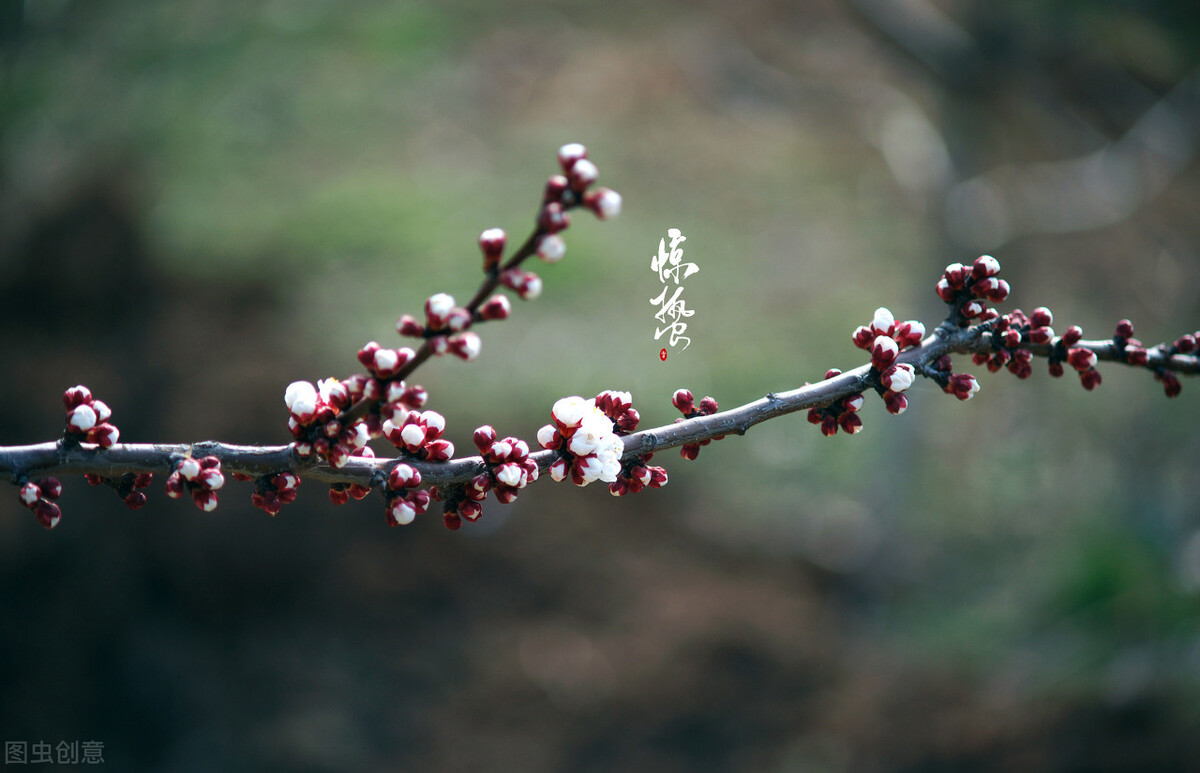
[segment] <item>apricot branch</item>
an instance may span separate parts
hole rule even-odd
[[[599,175],[582,145],[571,144],[558,151],[562,173],[549,177],[531,236],[505,259],[506,234],[495,227],[480,234],[484,279],[468,303],[460,308],[449,294],[437,293],[425,302],[424,321],[405,314],[396,322],[399,335],[421,339],[420,348],[387,348],[372,340],[357,352],[366,372],[340,379],[292,382],[283,394],[294,443],[277,446],[241,446],[209,441],[189,444],[122,444],[109,407],[81,385],[64,392],[65,428],[59,441],[0,448],[0,469],[18,488],[18,499],[49,529],[60,522],[61,474],[82,474],[90,484],[110,486],[132,510],[143,506],[154,474],[166,474],[166,493],[175,499],[188,495],[204,512],[215,509],[227,476],[254,484],[251,503],[273,516],[296,498],[302,479],[328,484],[330,501],[338,505],[380,491],[388,525],[409,523],[435,500],[443,501],[443,521],[452,530],[481,517],[488,496],[506,505],[543,474],[582,486],[601,480],[616,497],[666,485],[667,470],[649,463],[656,452],[678,447],[682,458],[696,460],[702,446],[731,434],[742,435],[758,423],[800,411],[827,436],[860,433],[867,391],[878,393],[888,414],[902,414],[908,406],[907,392],[917,378],[928,378],[962,401],[970,399],[981,386],[973,374],[953,372],[952,355],[969,355],[975,364],[1029,379],[1034,358],[1044,358],[1052,377],[1073,369],[1087,391],[1102,383],[1097,364],[1107,361],[1150,371],[1170,398],[1181,393],[1180,375],[1200,374],[1199,331],[1148,348],[1135,338],[1132,322],[1121,320],[1110,339],[1086,340],[1077,325],[1056,336],[1050,309],[1041,306],[1028,315],[1017,308],[1003,315],[991,305],[1004,302],[1011,291],[996,259],[985,255],[969,265],[951,264],[936,284],[936,292],[948,306],[948,316],[930,335],[918,320],[897,321],[887,308],[877,309],[871,321],[852,332],[852,344],[868,353],[868,362],[848,371],[828,370],[822,380],[722,411],[712,396],[697,401],[687,389],[677,390],[670,401],[681,415],[674,423],[639,431],[640,415],[629,392],[608,390],[589,400],[574,396],[557,399],[550,412],[551,422],[536,432],[539,452],[519,437],[500,437],[490,424],[476,429],[471,437],[479,455],[454,458],[454,445],[443,437],[447,420],[439,413],[425,409],[427,391],[406,381],[429,358],[449,353],[467,362],[477,357],[482,343],[472,326],[509,317],[512,308],[501,287],[529,300],[541,294],[542,279],[522,266],[533,255],[553,264],[566,254],[561,232],[569,226],[569,210],[583,205],[604,220],[619,214],[621,197],[607,188],[589,189]],[[398,451],[396,458],[376,458],[368,441],[385,437]]]

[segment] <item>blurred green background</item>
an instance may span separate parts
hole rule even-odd
[[[418,374],[461,450],[479,423],[531,439],[559,396],[631,389],[646,427],[671,421],[670,393],[683,386],[731,407],[862,362],[849,334],[881,305],[933,327],[945,310],[932,288],[947,262],[996,254],[1019,307],[1051,306],[1060,330],[1075,322],[1099,338],[1128,316],[1148,344],[1196,329],[1200,316],[1200,169],[1200,11],[1194,2],[911,0],[696,2],[2,1],[0,9],[0,329],[5,370],[0,444],[47,441],[61,429],[60,391],[84,382],[111,405],[125,441],[285,442],[285,384],[356,371],[355,349],[372,338],[393,345],[395,318],[441,290],[465,300],[479,283],[477,233],[496,225],[523,239],[560,143],[582,141],[626,209],[613,223],[576,215],[562,264],[539,268],[546,292],[484,335],[479,362],[433,361]],[[11,495],[0,508],[0,734],[7,741],[99,740],[112,770],[1184,771],[1197,769],[1200,710],[1200,392],[1192,381],[1170,402],[1148,374],[1108,367],[1095,394],[1037,368],[1029,382],[979,372],[983,391],[964,405],[921,383],[899,419],[868,399],[863,435],[826,439],[796,415],[706,447],[696,463],[661,453],[671,485],[624,500],[544,482],[454,534],[432,512],[407,529],[386,529],[378,500],[335,509],[315,482],[275,520],[250,507],[248,486],[231,483],[212,515],[154,492],[146,509],[130,513],[108,492],[68,479],[59,528],[46,533]],[[649,258],[670,226],[686,234],[691,347],[659,362]]]

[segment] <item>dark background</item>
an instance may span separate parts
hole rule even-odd
[[[1051,306],[1059,331],[1073,323],[1102,338],[1126,315],[1151,344],[1200,325],[1200,173],[1200,12],[1194,2],[927,2],[485,2],[0,2],[0,399],[0,444],[49,441],[62,429],[61,390],[83,382],[111,405],[125,441],[284,443],[287,383],[355,372],[354,350],[371,338],[394,346],[393,321],[439,290],[467,299],[479,281],[476,235],[491,225],[523,238],[560,143],[581,140],[626,206],[614,223],[576,217],[563,263],[542,269],[545,294],[484,334],[479,362],[433,361],[418,374],[461,450],[479,423],[531,439],[559,396],[631,389],[646,427],[671,421],[670,392],[683,385],[731,407],[863,361],[848,338],[881,305],[934,326],[945,311],[932,288],[945,264],[994,253],[1013,287],[1011,306]],[[993,376],[962,362],[984,385],[967,405],[922,382],[899,419],[868,399],[863,435],[826,439],[797,415],[707,447],[695,463],[664,452],[671,485],[624,500],[544,481],[455,534],[433,512],[407,528],[388,530],[377,498],[336,509],[314,481],[274,520],[249,505],[249,486],[230,483],[213,514],[166,498],[157,479],[146,509],[128,512],[111,492],[66,479],[61,525],[46,533],[10,493],[0,507],[0,733],[6,741],[100,740],[114,770],[1184,771],[1200,754],[1200,523],[1196,384],[1169,402],[1149,374],[1108,367],[1095,394],[1068,378]],[[669,226],[686,234],[691,347],[658,361],[649,258]]]

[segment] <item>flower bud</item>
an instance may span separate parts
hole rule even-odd
[[[560,147],[557,153],[558,160],[564,172],[569,173],[580,159],[586,158],[587,154],[587,150],[585,146],[579,143],[568,143]]]
[[[972,267],[971,272],[973,277],[980,279],[998,274],[1001,268],[999,262],[993,257],[989,255],[983,255],[976,259]]]
[[[211,512],[218,506],[218,496],[215,491],[200,489],[195,489],[192,493],[192,497],[194,502],[198,508],[205,512]]]
[[[454,298],[447,293],[439,293],[429,297],[424,305],[427,321],[427,325],[430,330],[438,330],[445,326],[449,315],[455,306]]]
[[[877,336],[890,336],[895,325],[895,321],[894,316],[890,310],[884,307],[881,307],[876,309],[870,328]]]
[[[1181,384],[1175,373],[1171,371],[1163,370],[1158,377],[1162,382],[1165,394],[1169,398],[1177,397],[1181,392]]]
[[[906,395],[893,392],[886,392],[883,397],[887,411],[895,416],[901,414],[907,409],[908,403]]]
[[[491,228],[482,232],[479,238],[479,245],[484,255],[484,270],[489,270],[498,264],[502,256],[506,242],[506,232],[499,228]]]
[[[1050,343],[1054,336],[1054,330],[1050,327],[1045,326],[1041,327],[1034,327],[1029,330],[1029,339],[1031,343],[1042,345]]]
[[[459,332],[464,330],[469,326],[472,321],[472,314],[467,309],[456,307],[448,314],[446,325],[447,329],[453,332]]]
[[[940,298],[947,303],[953,302],[957,291],[952,287],[947,279],[943,276],[937,283],[935,287],[935,291]]]
[[[572,189],[577,192],[581,192],[597,180],[599,175],[598,169],[593,162],[585,158],[581,158],[574,163],[568,173],[568,178]]]
[[[481,340],[479,336],[471,330],[451,337],[447,342],[450,352],[457,356],[464,361],[472,361],[479,356],[481,349]]]
[[[67,425],[69,430],[77,434],[81,434],[85,433],[94,427],[97,422],[97,415],[94,409],[88,404],[80,404],[69,411],[67,415]]]
[[[68,411],[80,405],[91,402],[93,398],[91,391],[85,385],[79,385],[65,390],[62,399],[65,407]]]
[[[562,438],[554,426],[548,424],[539,429],[537,436],[537,441],[543,448],[553,450],[561,446]]]
[[[892,336],[897,342],[901,349],[918,345],[923,339],[925,335],[925,326],[920,322],[911,320],[899,323],[895,326]]]
[[[396,490],[415,487],[420,484],[421,478],[419,473],[416,469],[405,463],[399,463],[390,471],[388,479],[388,485],[392,490]]]
[[[482,508],[481,503],[469,500],[459,503],[458,513],[461,517],[473,522],[477,520],[482,514]]]
[[[481,318],[489,321],[506,319],[511,313],[511,304],[506,295],[496,294],[491,297],[480,307],[479,312]]]
[[[593,211],[600,220],[611,220],[620,214],[622,206],[622,197],[616,191],[601,187],[585,195],[583,204]]]
[[[1148,351],[1144,348],[1140,346],[1127,346],[1125,350],[1125,356],[1126,360],[1130,365],[1139,366],[1144,366],[1148,361]]]
[[[871,354],[871,364],[878,370],[883,371],[889,368],[895,361],[899,351],[899,348],[895,341],[889,336],[883,335],[878,335],[872,345]]]
[[[549,234],[555,234],[564,230],[569,226],[570,218],[560,202],[550,202],[543,205],[538,215],[537,224],[539,229]]]
[[[20,501],[27,507],[33,507],[42,497],[42,493],[39,486],[32,482],[27,482],[18,491]]]
[[[695,412],[694,399],[692,393],[686,389],[679,389],[674,394],[672,398],[672,403],[679,411],[685,415]]]
[[[566,245],[564,240],[556,234],[551,233],[543,236],[539,241],[537,250],[537,254],[540,259],[548,263],[555,263],[562,259],[566,251]]]
[[[43,499],[37,502],[33,509],[35,516],[41,525],[47,529],[52,529],[60,522],[62,514],[58,505]]]
[[[197,478],[197,482],[206,489],[215,491],[221,489],[225,482],[224,476],[219,469],[203,469]]]
[[[115,445],[119,437],[119,430],[115,425],[106,422],[93,427],[87,434],[87,441],[98,445],[102,448],[110,448]]]
[[[543,203],[556,202],[561,202],[564,192],[569,188],[569,181],[564,175],[558,174],[549,176],[544,190]]]
[[[475,430],[473,436],[473,442],[481,454],[485,454],[497,438],[497,431],[490,425],[483,425]]]
[[[915,370],[912,365],[905,363],[901,363],[886,371],[881,377],[881,383],[885,388],[898,393],[906,390],[911,386],[915,379]]]
[[[1067,362],[1079,372],[1083,372],[1093,368],[1097,361],[1097,355],[1091,350],[1085,347],[1069,349],[1067,356]]]
[[[389,526],[395,527],[412,523],[416,515],[416,509],[407,501],[401,498],[397,498],[392,500],[388,507],[386,514],[386,521]]]

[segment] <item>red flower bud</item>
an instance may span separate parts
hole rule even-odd
[[[1029,322],[1032,327],[1047,327],[1053,324],[1053,316],[1051,310],[1046,307],[1038,307],[1031,314]]]

